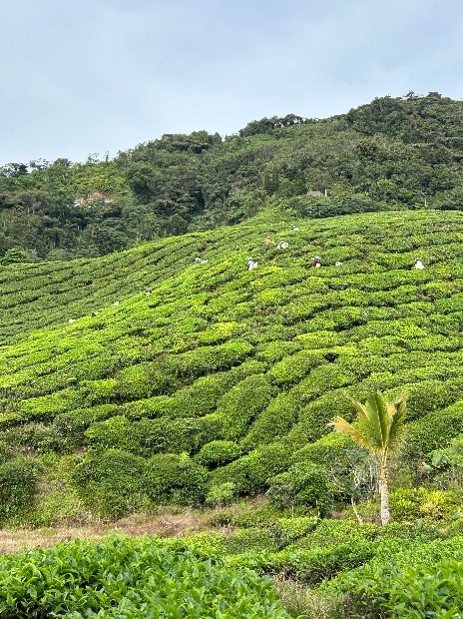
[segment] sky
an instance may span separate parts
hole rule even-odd
[[[249,122],[267,116],[293,114],[319,119],[343,113],[380,95],[402,96],[411,90],[420,95],[435,91],[458,100],[463,98],[461,74],[463,63],[463,3],[459,0],[243,0],[25,0],[10,2],[0,1],[0,164],[66,157],[72,161],[85,161],[90,154],[111,155],[167,133],[184,133],[204,129],[226,135],[235,133]]]

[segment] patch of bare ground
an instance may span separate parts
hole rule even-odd
[[[29,549],[39,547],[49,547],[58,542],[78,538],[96,541],[114,533],[130,537],[138,536],[146,534],[157,535],[161,537],[183,537],[206,531],[220,531],[226,534],[234,530],[227,522],[230,515],[251,511],[265,502],[260,496],[252,500],[224,508],[209,509],[159,508],[156,514],[136,514],[114,522],[97,522],[75,526],[71,524],[64,526],[30,529],[6,529],[0,530],[0,554],[7,554],[16,552],[23,549]]]

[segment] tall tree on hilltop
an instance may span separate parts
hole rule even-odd
[[[389,458],[392,453],[397,452],[403,441],[405,426],[407,395],[403,395],[395,402],[388,402],[382,393],[378,391],[369,394],[364,405],[351,397],[347,396],[352,403],[356,410],[358,423],[356,427],[347,422],[344,418],[337,416],[332,423],[335,431],[348,435],[360,446],[373,453],[378,463],[380,472],[379,487],[381,503],[380,511],[381,525],[387,525],[390,520],[389,501],[388,472]]]

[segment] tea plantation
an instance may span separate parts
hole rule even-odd
[[[269,617],[402,617],[461,617],[462,602],[463,363],[463,214],[458,212],[402,211],[352,215],[319,220],[297,220],[285,211],[269,210],[237,226],[171,238],[96,259],[5,266],[0,273],[0,520],[2,526],[49,526],[114,519],[164,506],[210,507],[210,527],[229,526],[229,534],[207,533],[184,539],[110,539],[95,545],[76,541],[0,560],[0,613],[2,617]],[[331,432],[330,421],[338,415],[353,419],[346,392],[361,400],[374,388],[391,397],[408,391],[407,440],[391,471],[391,525],[379,528],[374,463],[344,435]],[[276,601],[268,577],[274,578],[286,611]],[[265,494],[267,499],[243,508],[248,497]],[[255,270],[246,268],[249,256],[258,262]],[[426,265],[422,271],[413,268],[418,257]],[[313,257],[319,255],[322,267],[314,268]]]
[[[463,215],[457,212],[394,212],[298,221],[274,210],[238,226],[169,239],[98,259],[4,267],[0,276],[0,336],[0,518],[3,523],[47,525],[83,519],[120,517],[158,504],[207,505],[224,504],[238,497],[271,491],[276,504],[287,507],[284,472],[303,479],[309,462],[317,473],[318,484],[310,498],[290,500],[310,504],[322,513],[330,510],[333,502],[351,501],[354,491],[348,474],[359,455],[345,437],[331,433],[329,423],[335,415],[352,415],[344,390],[361,399],[369,389],[379,388],[389,394],[409,390],[409,436],[403,462],[410,483],[420,475],[430,452],[444,447],[462,432],[463,396]],[[334,493],[324,474],[334,466],[339,485]],[[259,263],[257,269],[248,272],[246,262],[250,255]],[[425,270],[412,269],[416,257],[425,263]],[[315,269],[311,258],[319,254],[323,267]],[[275,245],[285,240],[290,247],[280,252]]]

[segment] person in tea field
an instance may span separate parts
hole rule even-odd
[[[414,269],[423,269],[425,268],[424,265],[421,260],[417,258],[415,261]]]
[[[257,268],[258,264],[253,258],[248,258],[247,263],[249,272]]]
[[[207,259],[203,259],[199,257],[195,258],[195,263],[198,264],[204,264],[208,263],[208,261]]]
[[[277,248],[278,250],[283,251],[281,250],[286,250],[289,246],[288,242],[282,241],[278,243]]]
[[[264,242],[265,242],[266,245],[272,245],[273,243],[273,241],[270,237],[266,237]]]
[[[320,268],[321,266],[321,258],[319,256],[315,256],[313,259],[313,263],[316,268]]]

